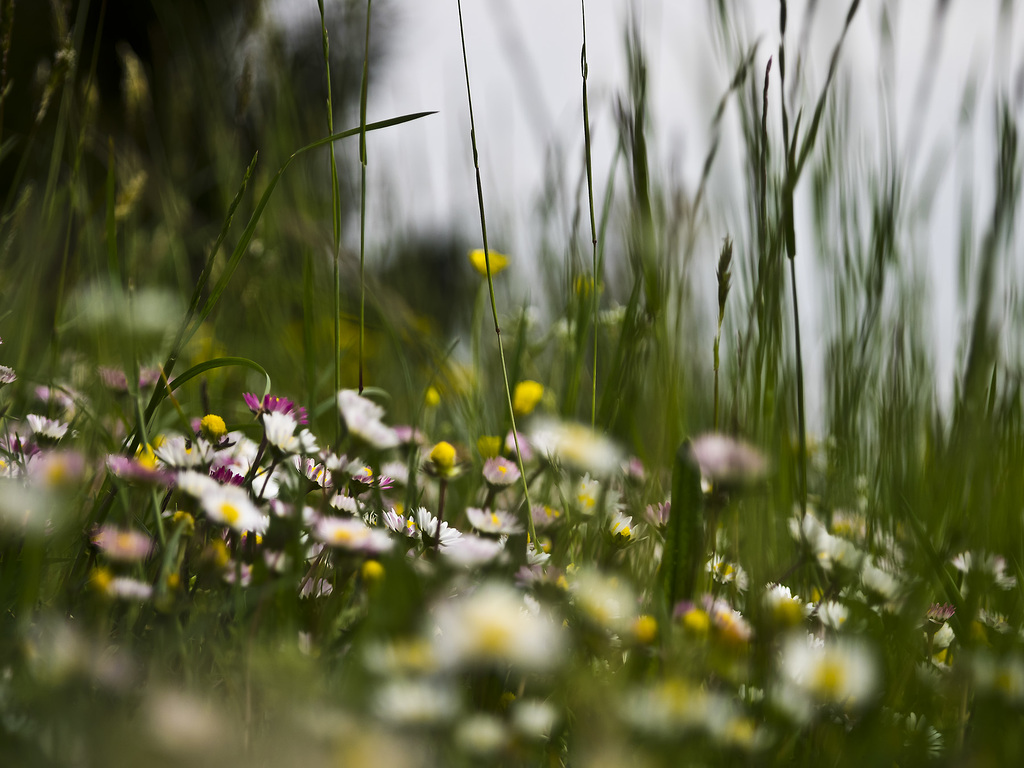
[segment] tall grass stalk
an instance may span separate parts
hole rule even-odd
[[[785,178],[783,186],[783,223],[786,251],[790,267],[796,373],[799,453],[798,461],[799,473],[799,496],[802,515],[806,514],[807,502],[807,453],[805,404],[802,351],[795,266],[796,248],[794,213],[794,194],[798,175],[793,158],[801,114],[797,119],[793,132],[793,145],[791,150],[789,119],[785,95],[785,38],[787,19],[787,0],[780,0],[780,38],[778,55],[780,94],[785,155]]]
[[[732,241],[726,236],[722,249],[716,273],[718,285],[718,313],[717,326],[714,344],[714,396],[713,427],[716,432],[719,428],[719,386],[720,346],[721,332],[725,314],[725,307],[731,284]]]
[[[334,392],[341,390],[341,300],[340,269],[341,227],[340,194],[335,148],[332,141],[329,148],[330,158],[332,205],[333,262],[333,300],[334,346],[333,354],[334,370]],[[326,26],[324,0],[317,0],[321,21],[322,47],[326,76],[327,100],[326,105],[328,134],[333,136],[333,105],[329,51],[329,37]],[[336,438],[340,441],[342,434],[341,413],[336,416]],[[360,139],[365,135],[365,125],[360,124]]]
[[[367,0],[365,43],[360,92],[360,133],[359,150],[361,166],[360,187],[360,265],[359,269],[360,289],[359,336],[358,349],[358,390],[361,394],[364,389],[365,304],[365,234],[366,212],[367,157],[366,136],[366,119],[368,84],[368,70],[370,46],[371,12],[372,0]]]
[[[529,484],[520,447],[517,428],[500,327],[498,319],[488,243],[485,208],[474,117],[466,41],[461,0],[457,0],[458,14],[470,124],[470,132],[483,246],[489,296],[502,371],[502,375],[516,456],[524,491],[524,513],[526,520],[529,539],[535,546],[539,546],[534,525],[529,494]]]
[[[598,237],[596,224],[593,185],[592,158],[588,90],[589,65],[587,55],[586,16],[585,0],[581,0],[581,18],[583,39],[581,53],[582,92],[583,96],[583,120],[585,155],[592,249],[592,269],[593,273],[592,302],[593,326],[594,330],[593,345],[591,403],[591,428],[596,428],[596,404],[598,365],[598,300],[600,276],[598,270]]]

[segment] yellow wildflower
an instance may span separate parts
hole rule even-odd
[[[658,630],[658,624],[656,619],[652,615],[645,614],[638,617],[633,624],[633,633],[638,642],[642,644],[650,644],[656,639]]]
[[[375,560],[368,560],[361,566],[361,575],[365,581],[375,583],[384,577],[384,568],[381,563]]]
[[[477,441],[477,449],[481,456],[484,460],[497,457],[501,449],[501,438],[498,436],[481,436]]]
[[[456,450],[451,444],[445,441],[441,441],[434,446],[429,455],[430,461],[435,474],[440,477],[449,478],[457,474],[456,465]]]
[[[440,393],[433,385],[427,388],[425,395],[425,405],[432,408],[439,405],[441,401]]]
[[[223,419],[219,416],[215,414],[208,414],[201,419],[201,430],[204,436],[212,442],[217,443],[227,432],[226,424]]]
[[[509,262],[508,257],[500,253],[489,250],[486,256],[484,249],[476,249],[469,252],[469,258],[473,266],[477,272],[484,276],[487,274],[487,257],[489,256],[491,275],[496,275],[507,267]]]
[[[524,416],[532,412],[543,396],[544,388],[540,383],[530,380],[525,380],[516,384],[513,396],[513,409],[517,415]]]

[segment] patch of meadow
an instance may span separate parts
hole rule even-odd
[[[88,78],[57,83],[67,107],[45,128],[59,159],[50,185],[27,178],[2,210],[0,345],[0,751],[20,765],[802,765],[1006,763],[1022,751],[1024,699],[1024,424],[1019,363],[1009,350],[1022,341],[1010,272],[1020,179],[1018,105],[1000,102],[995,200],[981,238],[964,238],[974,298],[962,346],[953,404],[940,403],[914,280],[914,219],[895,161],[861,167],[846,152],[840,67],[846,30],[866,12],[853,0],[823,80],[791,90],[801,52],[786,35],[786,2],[776,47],[745,40],[720,2],[714,28],[732,76],[710,121],[717,131],[730,105],[741,123],[748,205],[709,241],[704,184],[687,194],[659,173],[647,153],[646,54],[634,27],[625,36],[631,86],[617,98],[619,150],[602,199],[592,166],[584,1],[578,199],[568,251],[539,250],[550,307],[535,308],[508,283],[523,261],[491,249],[479,166],[480,240],[452,255],[466,289],[442,298],[461,303],[473,325],[449,337],[376,275],[365,251],[366,174],[375,130],[414,130],[423,113],[367,121],[372,3],[357,36],[365,51],[357,120],[339,131],[332,106],[319,134],[288,124],[275,136],[276,165],[244,157],[231,180],[213,178],[223,222],[208,229],[202,258],[192,264],[193,233],[177,232],[185,192],[168,173],[132,187],[130,163],[88,118]],[[798,184],[815,187],[819,249],[831,238],[825,327],[802,328],[794,262],[813,246],[796,240],[794,197]],[[358,192],[342,194],[334,149],[359,145]],[[800,331],[829,337],[822,376],[804,370]],[[330,88],[330,3],[320,3],[326,84]],[[822,418],[806,417],[807,387],[821,390]],[[697,270],[716,280],[715,296],[699,296]],[[472,122],[471,60],[464,80]],[[225,127],[211,109],[211,136]]]

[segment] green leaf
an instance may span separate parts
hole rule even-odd
[[[703,496],[700,481],[700,470],[692,454],[691,444],[688,439],[678,448],[673,468],[671,506],[661,566],[661,578],[668,614],[671,615],[674,605],[681,600],[691,600],[695,597],[698,577],[704,558]]]

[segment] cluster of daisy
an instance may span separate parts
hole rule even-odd
[[[997,705],[1024,706],[1024,639],[1012,613],[1018,581],[1006,558],[986,551],[964,551],[942,559],[939,577],[928,581],[907,565],[918,555],[906,531],[874,525],[864,510],[808,510],[789,519],[794,563],[785,576],[765,585],[740,558],[740,529],[729,524],[765,480],[769,465],[754,447],[717,434],[693,440],[687,456],[700,474],[704,553],[694,569],[696,588],[673,606],[664,604],[662,565],[675,513],[668,498],[651,502],[652,491],[670,484],[592,428],[544,415],[545,388],[536,381],[522,381],[513,394],[521,432],[459,440],[456,434],[435,442],[417,428],[389,425],[381,405],[351,389],[335,396],[340,429],[333,447],[311,431],[307,410],[283,396],[243,394],[237,409],[243,421],[230,427],[217,413],[182,422],[184,431],[165,430],[93,462],[74,449],[83,398],[67,388],[39,389],[40,413],[29,413],[0,437],[0,536],[45,542],[77,525],[83,542],[82,591],[94,605],[133,606],[183,618],[200,603],[238,607],[238,594],[287,594],[301,607],[296,650],[312,659],[332,654],[369,682],[354,700],[365,730],[394,728],[431,739],[471,761],[559,754],[570,725],[613,714],[625,726],[617,741],[672,752],[683,741],[708,753],[763,755],[790,744],[787,734],[839,725],[850,732],[871,721],[936,754],[963,723],[959,707],[913,711],[893,691],[892,676],[943,701],[970,695]]]

